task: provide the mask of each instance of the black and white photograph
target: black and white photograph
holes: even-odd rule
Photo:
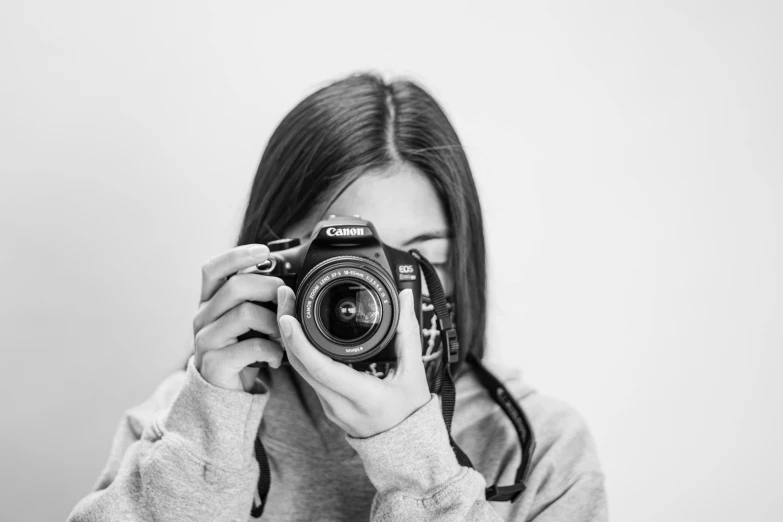
[[[783,462],[783,193],[783,3],[768,1],[432,2],[96,1],[24,0],[0,5],[0,267],[3,283],[0,469],[4,521],[127,522],[763,522],[783,520],[780,472]]]

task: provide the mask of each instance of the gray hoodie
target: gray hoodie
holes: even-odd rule
[[[437,395],[398,425],[372,437],[360,440],[347,435],[326,417],[312,388],[290,367],[262,370],[251,392],[216,387],[202,378],[190,357],[186,370],[169,375],[145,402],[126,411],[115,434],[107,462],[91,492],[76,505],[67,521],[245,522],[258,520],[249,515],[256,493],[259,469],[254,452],[254,440],[259,435],[268,453],[271,471],[271,487],[261,521],[533,521],[607,521],[607,508],[603,477],[592,438],[584,421],[568,404],[537,392],[522,379],[518,371],[487,365],[522,405],[538,440],[526,489],[516,502],[486,502],[484,493],[487,483],[512,484],[521,453],[513,425],[468,369],[455,380],[457,398],[452,427],[453,437],[471,459],[476,469],[459,466],[450,446]]]

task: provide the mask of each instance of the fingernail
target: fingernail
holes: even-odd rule
[[[286,294],[284,287],[285,286],[279,286],[277,292],[278,307],[284,306],[286,299],[287,299]]]
[[[261,245],[257,245],[250,248],[250,253],[252,257],[257,258],[263,258],[267,256],[269,252],[268,247]]]
[[[278,321],[279,326],[282,333],[284,337],[289,338],[292,332],[292,328],[287,319],[284,319],[288,316],[282,316]]]

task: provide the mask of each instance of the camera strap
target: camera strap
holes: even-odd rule
[[[454,380],[451,366],[460,364],[460,350],[455,326],[448,311],[445,294],[436,271],[426,258],[416,249],[409,251],[420,263],[438,319],[442,346],[440,364],[432,391],[441,397],[442,412],[449,436],[450,444],[460,465],[473,468],[471,461],[451,437],[451,426],[456,398]],[[498,378],[494,375],[472,354],[468,353],[465,359],[473,368],[480,383],[485,387],[513,424],[518,436],[522,450],[522,458],[516,474],[514,484],[506,486],[491,485],[485,490],[486,501],[515,501],[526,487],[524,483],[529,471],[535,444],[535,438],[526,415],[518,403]]]
[[[439,395],[441,400],[442,413],[449,437],[450,445],[460,466],[474,468],[469,458],[452,437],[451,428],[456,399],[456,394],[452,366],[460,365],[460,352],[456,329],[448,310],[445,294],[436,271],[426,258],[416,249],[409,251],[420,263],[438,319],[442,347],[439,365],[431,391]],[[471,353],[467,353],[465,361],[472,366],[479,381],[512,422],[517,433],[522,450],[522,457],[513,484],[506,486],[491,485],[485,489],[485,497],[487,501],[515,501],[526,487],[524,483],[528,474],[535,445],[535,438],[526,415],[515,399],[498,378],[494,375]],[[260,437],[255,438],[255,455],[259,465],[259,478],[257,486],[257,495],[250,514],[258,519],[263,513],[270,487],[271,479],[268,457]]]

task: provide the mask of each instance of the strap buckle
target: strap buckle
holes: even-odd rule
[[[527,487],[522,482],[507,486],[501,486],[493,485],[486,488],[486,501],[509,501],[514,502]]]
[[[459,361],[459,344],[456,329],[452,327],[441,331],[442,341],[443,342],[446,350],[448,363],[455,363]]]

